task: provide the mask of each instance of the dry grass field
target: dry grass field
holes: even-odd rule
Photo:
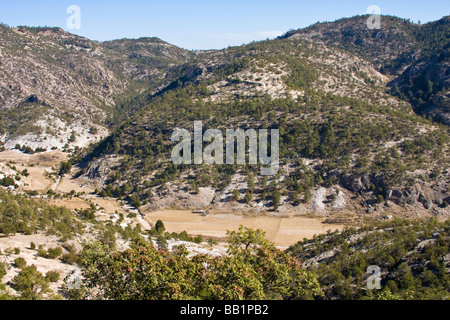
[[[343,229],[343,225],[337,224],[327,224],[323,223],[324,218],[312,218],[296,216],[280,217],[274,216],[260,215],[248,216],[229,213],[211,214],[205,216],[193,213],[189,210],[161,210],[145,214],[147,220],[153,225],[159,218],[164,222],[167,232],[180,232],[185,231],[189,234],[207,236],[221,238],[226,237],[226,230],[236,230],[242,225],[255,229],[259,228],[266,232],[266,238],[279,246],[283,247],[291,245],[304,238],[312,238],[314,234],[318,234],[325,233],[329,230]]]

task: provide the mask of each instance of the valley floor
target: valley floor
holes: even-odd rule
[[[154,224],[159,218],[163,221],[167,231],[172,232],[180,232],[185,231],[189,234],[218,238],[225,238],[227,230],[237,231],[240,225],[254,229],[263,229],[266,233],[266,238],[280,247],[285,247],[292,245],[305,238],[312,238],[314,234],[320,234],[325,233],[329,230],[343,229],[343,224],[332,224],[322,223],[326,219],[322,217],[309,218],[302,216],[275,216],[256,214],[258,215],[246,215],[231,213],[211,213],[207,215],[196,214],[189,210],[160,210],[145,214],[147,220]]]

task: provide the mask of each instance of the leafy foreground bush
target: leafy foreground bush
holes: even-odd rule
[[[128,250],[111,253],[110,248],[97,241],[86,246],[81,255],[80,262],[82,266],[85,286],[89,289],[87,296],[98,299],[154,299],[158,300],[165,299],[312,299],[322,295],[318,281],[313,274],[305,271],[296,258],[275,248],[273,244],[264,239],[264,232],[260,230],[252,230],[242,227],[236,232],[229,232],[229,246],[227,255],[216,257],[200,254],[190,258],[184,248],[175,252],[157,249],[144,239],[135,241]]]

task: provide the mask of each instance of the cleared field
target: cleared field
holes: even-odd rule
[[[190,210],[162,210],[145,214],[146,218],[150,223],[154,224],[158,219],[162,220],[168,232],[180,232],[185,231],[192,235],[198,235],[218,237],[226,237],[226,230],[238,230],[240,224],[255,229],[259,228],[266,232],[266,238],[279,246],[289,246],[304,238],[312,238],[314,234],[318,234],[325,233],[329,230],[343,229],[343,225],[335,224],[325,224],[321,222],[325,219],[293,216],[288,217],[260,216],[244,216],[233,214],[210,214],[206,216],[192,213]]]
[[[53,181],[45,176],[45,172],[50,172],[52,167],[57,165],[62,161],[66,160],[69,154],[58,151],[49,151],[41,153],[31,154],[22,153],[18,150],[7,150],[0,153],[0,162],[7,162],[12,161],[18,170],[28,169],[29,177],[23,178],[25,185],[22,189],[29,190],[34,190],[44,192],[52,187]]]

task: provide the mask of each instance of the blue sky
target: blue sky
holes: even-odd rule
[[[322,0],[311,1],[301,0],[226,0],[175,0],[171,1],[135,0],[120,1],[50,0],[41,1],[23,0],[0,0],[0,21],[11,26],[23,25],[34,26],[58,26],[70,32],[96,40],[102,41],[123,38],[137,38],[145,36],[156,36],[168,42],[187,49],[216,49],[275,37],[289,30],[308,26],[318,21],[331,21],[344,17],[365,14],[369,5],[376,5],[380,7],[381,13],[410,19],[416,23],[419,19],[423,23],[439,19],[450,14],[450,0],[407,1],[401,0],[342,1]],[[81,28],[68,30],[66,22],[69,16],[66,12],[68,5],[76,5],[80,8]]]

